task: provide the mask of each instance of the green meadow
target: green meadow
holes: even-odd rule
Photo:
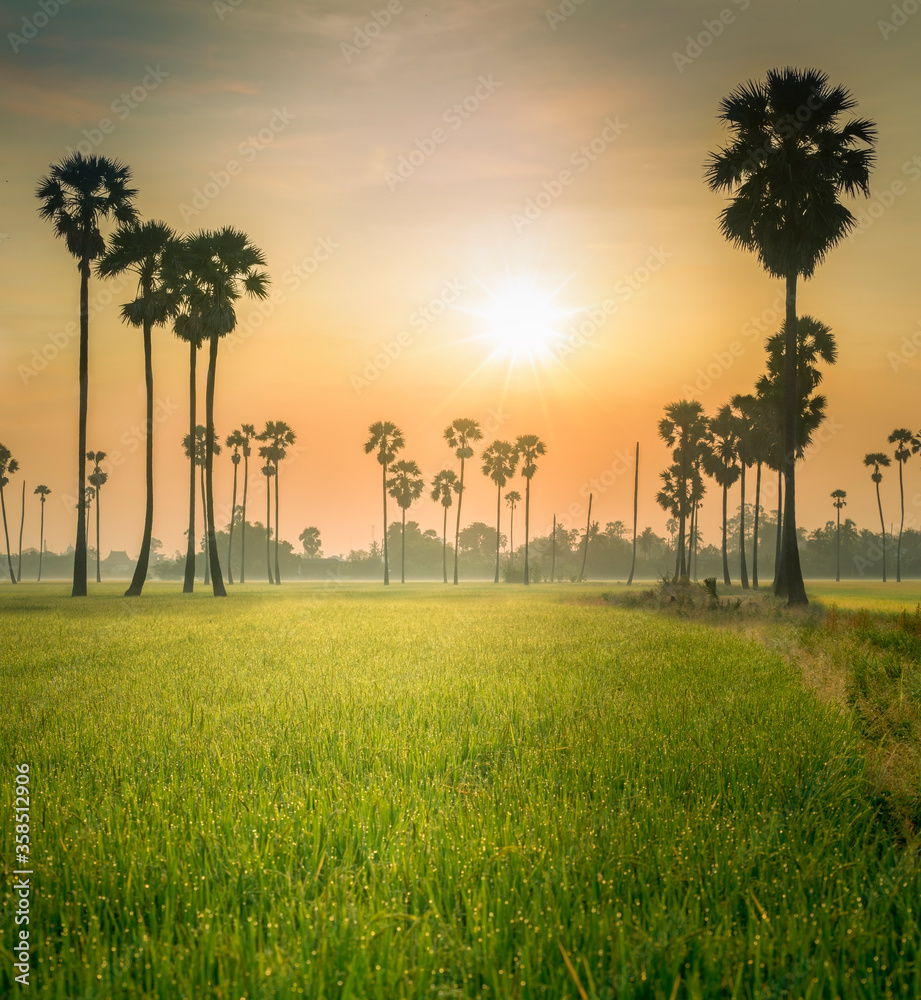
[[[30,764],[33,866],[31,995],[64,1000],[87,998],[474,998],[865,998],[921,996],[921,870],[917,854],[881,818],[857,721],[811,693],[795,665],[746,636],[700,623],[605,604],[597,586],[298,586],[233,588],[228,600],[177,595],[175,585],[152,585],[141,599],[123,599],[120,585],[95,587],[89,600],[73,600],[59,584],[5,588],[1,594],[3,911],[11,914],[13,778],[16,764]],[[12,921],[3,919],[0,995],[12,996]],[[867,599],[854,585],[810,587],[824,603]]]

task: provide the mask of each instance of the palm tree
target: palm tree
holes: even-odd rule
[[[207,428],[202,425],[196,425],[193,437],[187,434],[183,439],[182,444],[186,457],[190,459],[193,469],[199,467],[200,486],[202,500],[203,522],[204,585],[207,586],[210,580],[211,562],[209,558],[209,548],[216,543],[213,533],[209,531],[209,511],[205,502],[206,489],[205,476],[207,448]],[[211,442],[211,447],[214,454],[220,454],[221,448],[217,436],[212,429]],[[191,530],[194,538],[194,521]]]
[[[13,458],[8,448],[0,443],[0,506],[2,513],[10,577],[13,584],[18,582],[13,570],[11,555],[3,489],[9,482],[9,476],[16,473],[20,467],[17,460]]]
[[[513,535],[514,517],[514,512],[517,505],[521,500],[521,496],[519,492],[514,490],[506,493],[504,498],[510,509],[509,557],[510,565],[514,557]]]
[[[452,505],[454,496],[457,492],[458,483],[457,474],[452,470],[442,470],[434,477],[430,496],[433,501],[441,503],[444,512],[443,517],[443,582],[447,585],[446,550],[447,515],[449,509]]]
[[[23,479],[21,498],[21,517],[19,539],[17,569],[16,574],[17,582],[21,582],[22,562],[22,545],[24,529],[25,511],[25,505],[26,483]]]
[[[41,511],[40,524],[40,544],[39,553],[38,582],[41,582],[42,562],[44,543],[43,534],[44,512],[44,506],[46,501],[46,497],[52,492],[46,485],[40,485],[35,488],[34,493],[40,496]]]
[[[499,584],[500,556],[500,535],[502,490],[510,479],[515,475],[518,456],[513,445],[507,441],[496,440],[485,449],[482,456],[483,463],[482,470],[497,486],[497,516],[496,559],[494,583]]]
[[[725,586],[731,585],[728,562],[727,531],[728,511],[727,507],[728,491],[740,478],[741,471],[738,459],[738,420],[733,414],[729,405],[724,405],[718,410],[716,415],[709,423],[709,432],[707,440],[707,449],[704,456],[704,470],[722,489],[722,560]]]
[[[271,479],[275,474],[275,467],[271,456],[272,446],[264,446],[259,449],[260,456],[266,461],[260,471],[266,480],[266,546],[267,574],[269,584],[273,584],[271,561],[271,525],[270,521]]]
[[[209,540],[208,552],[214,597],[226,596],[216,543],[214,519],[213,480],[214,398],[219,339],[234,331],[237,319],[234,304],[243,294],[260,299],[267,297],[268,275],[258,268],[265,267],[265,258],[261,250],[251,243],[247,234],[229,227],[214,231],[205,231],[190,237],[185,242],[192,278],[205,306],[203,311],[204,331],[209,341],[209,364],[206,389],[206,443],[205,466],[207,521]]]
[[[401,544],[401,583],[405,583],[405,534],[406,512],[414,501],[420,497],[424,489],[424,479],[420,469],[415,461],[407,460],[401,460],[394,463],[392,467],[393,477],[387,481],[387,488],[390,495],[396,500],[402,511]]]
[[[743,496],[740,532],[742,551],[742,572],[744,585],[746,567],[744,545],[745,532],[744,527],[744,479],[745,467],[754,465],[756,469],[751,585],[753,589],[759,589],[758,567],[758,547],[762,472],[764,464],[773,469],[772,461],[776,450],[777,436],[774,431],[775,415],[769,403],[761,395],[737,394],[732,399],[732,406],[740,413],[739,451],[743,477]],[[797,427],[803,427],[800,420]]]
[[[74,561],[72,596],[87,596],[87,546],[84,503],[86,435],[88,397],[88,326],[89,302],[88,285],[92,263],[105,252],[105,240],[99,228],[99,221],[112,219],[118,223],[131,223],[138,217],[133,201],[137,191],[129,187],[130,169],[118,161],[98,156],[75,153],[52,165],[48,175],[40,179],[36,193],[41,203],[39,211],[40,217],[51,222],[55,236],[64,239],[68,252],[76,258],[80,279],[79,415],[78,421],[78,514]]]
[[[237,507],[236,502],[237,492],[238,469],[241,459],[240,449],[246,442],[241,430],[234,430],[226,439],[225,443],[228,448],[232,448],[231,460],[233,465],[233,482],[231,515],[229,529],[228,552],[228,584],[233,585],[232,566],[232,551],[233,531]]]
[[[321,555],[321,539],[320,530],[314,526],[308,526],[302,531],[298,537],[302,544],[305,554],[310,558],[314,558]]]
[[[732,144],[711,154],[705,177],[711,190],[734,194],[732,202],[720,213],[720,231],[736,247],[755,252],[768,274],[786,283],[786,303],[783,425],[785,493],[781,563],[774,591],[792,604],[807,604],[797,544],[795,510],[797,278],[808,279],[826,256],[855,226],[854,216],[838,201],[840,194],[869,196],[868,179],[874,159],[875,124],[868,120],[851,120],[839,128],[838,117],[857,106],[847,89],[829,86],[828,76],[818,70],[769,70],[765,83],[750,81],[740,86],[721,102],[719,116],[732,133]]]
[[[296,440],[296,436],[292,429],[283,421],[268,421],[263,432],[257,436],[257,440],[271,441],[271,458],[275,466],[275,523],[276,527],[275,542],[275,584],[280,585],[279,546],[280,523],[279,518],[279,463],[287,456],[287,448],[293,445]]]
[[[648,563],[651,557],[654,547],[661,541],[656,535],[651,527],[646,527],[639,537],[639,546],[643,556],[644,560]]]
[[[879,490],[879,485],[882,479],[881,467],[888,467],[891,463],[887,453],[868,453],[864,458],[863,463],[866,467],[874,469],[870,477],[875,484],[882,535],[882,581],[886,582],[887,578],[886,571],[886,543],[885,528]]]
[[[244,476],[241,518],[241,567],[240,582],[245,584],[245,543],[247,522],[246,518],[248,487],[248,463],[251,452],[251,441],[256,434],[254,425],[243,423],[240,429],[240,433],[243,440],[242,449],[244,468]]]
[[[831,494],[836,509],[837,519],[836,542],[836,582],[840,582],[840,544],[841,522],[841,509],[846,506],[846,491],[839,489],[835,489]]]
[[[397,454],[405,445],[402,431],[390,421],[377,421],[369,427],[370,438],[364,445],[365,454],[375,453],[382,470],[383,516],[384,521],[383,534],[384,585],[389,585],[389,565],[387,511],[387,478],[389,466]]]
[[[689,567],[685,559],[686,525],[691,509],[691,495],[694,483],[694,465],[700,453],[707,422],[701,404],[696,401],[682,400],[665,406],[666,416],[661,419],[658,427],[659,435],[673,450],[673,465],[668,479],[663,472],[664,487],[661,498],[656,500],[678,520],[676,575],[680,578],[688,578]]]
[[[897,582],[901,582],[900,564],[901,560],[901,546],[905,515],[903,477],[903,467],[911,455],[910,447],[913,442],[913,436],[911,432],[903,427],[893,431],[888,438],[889,443],[897,445],[893,456],[898,463],[901,511],[900,527],[897,554]]]
[[[106,252],[97,263],[96,270],[99,277],[115,276],[130,270],[138,275],[139,293],[135,300],[122,306],[122,318],[129,325],[142,330],[143,338],[146,397],[146,493],[144,526],[141,546],[133,577],[125,596],[140,596],[147,576],[150,554],[154,508],[153,471],[153,415],[154,399],[152,353],[152,330],[154,326],[161,326],[177,313],[178,295],[175,281],[181,244],[174,230],[161,221],[149,221],[141,224],[133,223],[120,227],[113,236]]]
[[[525,512],[525,553],[523,579],[524,585],[529,585],[529,509],[531,481],[537,470],[536,459],[546,453],[546,445],[535,434],[519,436],[516,440],[515,449],[518,458],[521,462],[521,474],[526,478]]]
[[[108,475],[100,468],[101,462],[106,458],[106,453],[102,451],[89,451],[86,456],[87,460],[94,464],[93,473],[87,478],[96,491],[96,519],[97,535],[96,558],[96,582],[101,583],[101,557],[100,530],[100,514],[101,488],[107,481]]]
[[[84,490],[84,506],[86,514],[86,518],[85,531],[87,539],[89,538],[89,519],[92,508],[93,501],[96,496],[96,489],[92,486],[86,486]]]
[[[461,519],[461,510],[464,486],[464,472],[466,459],[471,458],[474,453],[471,443],[482,438],[482,432],[477,421],[467,418],[457,418],[444,430],[444,438],[448,444],[455,452],[456,457],[460,459],[460,472],[457,491],[458,495],[458,505],[455,536],[453,584],[458,585],[459,536]]]

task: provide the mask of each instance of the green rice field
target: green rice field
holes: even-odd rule
[[[128,601],[115,584],[96,587],[88,600],[71,600],[64,584],[6,587],[0,594],[3,878],[0,994],[86,1000],[101,998],[512,998],[553,1000],[921,997],[921,869],[917,855],[880,822],[855,725],[805,689],[796,667],[751,640],[724,630],[602,603],[596,586],[237,586],[223,602],[161,584]],[[13,779],[21,763],[31,768],[31,977],[28,989],[13,981]],[[824,603],[864,600],[878,588],[823,583],[809,592]],[[912,582],[890,592],[920,600],[921,585]]]

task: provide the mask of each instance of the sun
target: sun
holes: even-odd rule
[[[492,295],[490,300],[478,313],[485,322],[484,337],[494,345],[494,354],[515,357],[532,358],[551,355],[553,344],[563,335],[560,328],[562,315],[553,301],[553,296],[527,282],[520,282],[511,285]]]

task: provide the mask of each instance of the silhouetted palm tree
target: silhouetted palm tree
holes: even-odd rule
[[[146,449],[145,464],[146,486],[144,529],[140,551],[131,582],[124,596],[140,596],[147,576],[150,554],[154,508],[153,467],[153,418],[154,396],[152,356],[152,329],[165,323],[177,313],[179,295],[176,279],[181,265],[178,259],[182,244],[174,231],[163,222],[149,221],[141,224],[134,223],[120,227],[113,236],[106,252],[97,263],[96,270],[100,277],[116,276],[130,270],[138,275],[139,293],[135,300],[122,306],[122,318],[128,325],[142,329],[146,394]]]
[[[656,501],[678,519],[678,531],[676,561],[676,575],[680,578],[688,578],[690,569],[685,558],[685,549],[687,518],[691,512],[692,494],[694,482],[694,466],[701,453],[701,444],[707,427],[702,405],[696,401],[682,400],[665,406],[666,416],[660,420],[658,428],[659,435],[673,450],[673,466],[668,477],[662,474],[664,485]]]
[[[265,267],[265,258],[261,250],[251,243],[246,233],[225,226],[221,230],[200,232],[184,241],[190,264],[190,273],[205,305],[202,315],[204,330],[209,342],[209,364],[206,391],[206,444],[205,467],[207,522],[209,537],[208,555],[214,596],[226,596],[215,537],[213,488],[214,424],[214,397],[219,339],[234,331],[237,320],[234,304],[243,294],[259,299],[267,297],[268,275],[258,268]]]
[[[84,506],[86,514],[86,520],[85,529],[87,540],[89,537],[89,520],[93,501],[96,496],[96,491],[94,487],[90,486],[86,486],[84,489]]]
[[[233,584],[232,567],[232,552],[233,532],[237,507],[236,502],[237,492],[238,469],[241,459],[240,450],[246,442],[241,430],[234,430],[226,439],[225,443],[228,448],[232,448],[231,459],[233,466],[232,504],[229,528],[228,551],[228,584]]]
[[[725,586],[731,585],[728,561],[727,533],[728,513],[727,501],[729,489],[739,480],[741,473],[737,450],[738,446],[738,421],[728,405],[723,405],[717,412],[716,416],[709,421],[709,432],[707,436],[707,448],[704,454],[704,470],[722,489],[722,542],[721,549]]]
[[[22,545],[24,529],[25,511],[25,504],[26,484],[23,479],[21,497],[21,515],[19,539],[17,568],[16,573],[16,578],[17,582],[21,582],[22,564]]]
[[[407,460],[401,460],[394,463],[391,470],[393,474],[392,478],[388,480],[387,487],[389,494],[395,499],[402,511],[401,542],[401,583],[405,583],[405,532],[406,512],[415,500],[420,497],[424,489],[424,479],[420,469],[415,461]]]
[[[271,523],[270,519],[271,513],[270,503],[271,497],[271,479],[275,474],[275,467],[271,459],[271,446],[264,446],[259,449],[260,456],[266,460],[265,464],[260,470],[266,481],[266,545],[267,575],[269,584],[274,584],[271,566]]]
[[[778,436],[774,431],[775,414],[768,402],[760,396],[749,394],[738,394],[732,398],[732,405],[739,411],[741,419],[739,448],[740,458],[743,464],[743,496],[741,525],[743,586],[745,577],[744,528],[744,477],[745,465],[756,467],[756,479],[753,527],[752,570],[751,587],[759,590],[758,565],[758,548],[762,470],[766,463],[770,468],[775,451],[779,451]]]
[[[515,475],[517,463],[517,456],[514,446],[506,441],[496,440],[485,449],[482,455],[483,464],[482,471],[487,476],[497,485],[497,494],[496,557],[494,582],[498,585],[500,566],[500,538],[502,490],[510,479]]]
[[[382,470],[383,516],[384,520],[383,537],[384,585],[389,585],[389,562],[387,512],[387,478],[389,466],[397,454],[405,445],[402,432],[394,423],[387,421],[377,421],[369,427],[370,438],[364,445],[365,454],[375,453]]]
[[[44,547],[43,531],[44,517],[44,506],[46,501],[46,497],[52,492],[46,485],[40,485],[35,488],[34,493],[40,496],[41,511],[40,524],[40,538],[39,559],[38,574],[37,581],[41,581],[43,551]]]
[[[518,491],[513,490],[506,493],[504,498],[510,509],[509,557],[510,565],[514,557],[513,535],[514,519],[514,512],[522,497]]]
[[[101,469],[100,465],[107,455],[104,451],[89,451],[86,456],[88,461],[94,464],[93,473],[87,478],[96,491],[96,518],[97,538],[96,555],[96,582],[101,583],[101,560],[100,523],[101,488],[107,481],[108,475]]]
[[[205,476],[207,448],[207,428],[202,425],[196,425],[194,435],[194,447],[192,438],[189,434],[184,437],[182,443],[185,455],[192,463],[193,469],[197,467],[199,472],[203,517],[203,536],[204,573],[203,582],[206,587],[210,581],[210,574],[211,562],[209,558],[209,547],[215,543],[213,532],[209,531],[209,512],[205,502],[206,488]],[[217,436],[212,429],[211,444],[213,454],[220,454],[221,448]],[[192,531],[194,537],[194,521]]]
[[[19,462],[13,458],[8,448],[0,443],[0,507],[2,507],[2,513],[8,560],[9,575],[13,585],[18,582],[13,570],[5,505],[4,488],[9,482],[9,476],[15,474],[19,468]]]
[[[86,479],[85,472],[86,434],[88,393],[88,285],[92,263],[105,252],[105,240],[99,228],[100,221],[112,219],[118,223],[131,223],[138,217],[133,201],[137,191],[129,187],[130,171],[127,166],[105,157],[75,153],[52,165],[49,174],[40,180],[36,193],[41,203],[40,218],[51,221],[55,236],[64,239],[68,252],[76,258],[80,279],[79,411],[78,430],[78,514],[74,561],[72,596],[87,596],[87,545],[83,498]]]
[[[524,585],[529,585],[529,518],[530,488],[531,482],[537,470],[536,459],[546,453],[546,445],[535,434],[519,436],[516,440],[515,449],[518,459],[521,463],[521,474],[526,478],[525,512],[525,553],[523,579]]]
[[[302,544],[305,554],[311,558],[318,557],[321,553],[321,541],[320,530],[314,526],[308,526],[302,531],[298,537]]]
[[[875,484],[882,535],[882,581],[886,582],[887,578],[886,569],[886,536],[879,489],[879,485],[882,479],[881,467],[888,467],[891,463],[889,457],[884,453],[868,453],[864,458],[863,463],[866,467],[874,469],[870,477]]]
[[[455,536],[453,584],[458,585],[459,539],[464,482],[465,461],[473,456],[474,451],[470,443],[482,439],[482,432],[477,421],[467,418],[457,418],[444,430],[444,438],[460,460],[460,472],[457,491],[458,495],[458,505]]]
[[[901,582],[901,546],[905,515],[903,477],[903,467],[911,455],[911,447],[913,440],[913,436],[911,432],[903,427],[893,431],[888,438],[889,443],[897,445],[893,456],[898,463],[899,473],[899,479],[901,514],[897,553],[897,582]]]
[[[835,489],[831,494],[836,510],[837,518],[836,543],[836,581],[840,583],[840,544],[841,522],[841,509],[846,506],[846,491],[839,489]]]
[[[767,273],[786,282],[786,325],[783,423],[785,495],[781,565],[776,577],[775,592],[793,604],[807,604],[797,544],[795,510],[796,396],[797,277],[809,278],[828,253],[855,225],[854,216],[838,201],[840,195],[869,194],[868,179],[874,159],[875,124],[867,120],[852,120],[839,128],[837,119],[857,105],[845,88],[829,86],[828,76],[816,70],[770,70],[764,83],[750,81],[740,86],[721,102],[719,116],[732,133],[732,143],[711,155],[705,176],[711,190],[735,194],[732,202],[720,213],[720,231],[733,245],[756,253]]]
[[[432,484],[431,499],[443,505],[443,582],[447,585],[446,550],[447,514],[453,502],[453,498],[457,491],[458,482],[456,473],[452,470],[443,470],[434,477]]]
[[[292,429],[283,421],[268,421],[262,433],[256,436],[258,440],[270,441],[270,456],[275,466],[275,513],[276,519],[275,550],[275,584],[280,585],[279,548],[280,523],[279,516],[279,464],[287,455],[287,448],[293,445],[296,441],[296,436]]]

